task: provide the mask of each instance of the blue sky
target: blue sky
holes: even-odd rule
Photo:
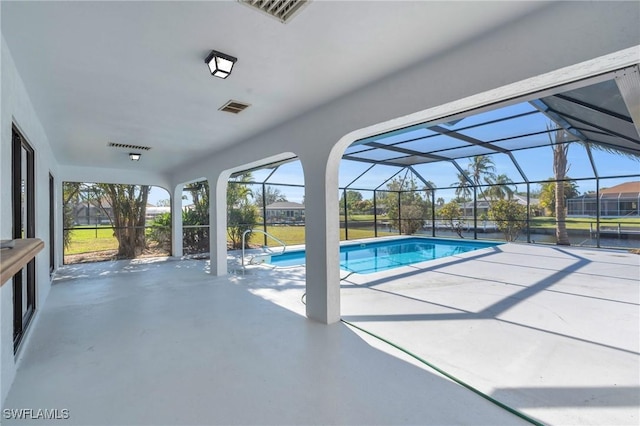
[[[553,176],[551,148],[543,147],[513,153],[529,180],[540,180]],[[640,174],[640,162],[624,157],[617,156],[600,150],[592,150],[593,156],[600,176],[608,176]],[[416,166],[415,168],[426,179],[434,182],[437,187],[443,188],[456,182],[457,169],[446,161]],[[584,148],[577,144],[572,144],[569,149],[570,177],[575,178],[593,178],[593,172]],[[397,172],[398,168],[381,165],[377,165],[352,186],[365,189],[373,189]],[[304,185],[302,170],[299,161],[282,166],[267,182]],[[343,160],[340,169],[340,186],[346,185],[351,182],[369,167],[369,164]],[[505,173],[515,181],[519,174],[513,164],[505,154],[491,154],[498,174]],[[302,202],[304,194],[304,188],[277,186],[280,191],[284,193],[289,201]],[[168,192],[161,188],[153,187],[149,199],[150,204],[156,204],[158,200],[170,198]],[[578,182],[580,193],[597,189],[595,179]],[[610,187],[627,181],[640,179],[613,178],[601,180],[601,187]],[[256,181],[266,178],[270,170],[253,172]],[[455,197],[453,190],[441,190],[443,198],[448,199]],[[459,163],[464,169],[469,159],[460,159]],[[517,185],[518,190],[525,191],[526,185]],[[371,194],[363,193],[365,198],[369,198]],[[536,189],[538,185],[533,185],[531,189]]]

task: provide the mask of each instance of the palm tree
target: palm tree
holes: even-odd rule
[[[486,194],[488,194],[490,198],[505,199],[503,198],[511,199],[515,193],[515,185],[513,181],[505,174],[500,174],[495,177],[491,182],[492,186],[486,190]]]
[[[456,187],[455,193],[457,198],[461,198],[467,200],[471,199],[472,193],[473,195],[472,187],[471,183],[468,181],[466,176],[462,172],[457,174],[458,181],[451,184],[452,187]]]
[[[571,182],[565,182],[569,169],[569,165],[567,159],[568,149],[574,137],[553,122],[547,124],[548,135],[553,153],[553,161],[554,177],[556,181],[555,190],[556,236],[558,245],[570,245],[567,233],[565,219],[566,221],[565,200],[566,186]],[[611,146],[590,142],[586,140],[577,140],[575,142],[589,148],[604,151],[612,154],[621,155],[636,160],[640,160],[640,156],[624,149],[617,149]]]
[[[496,177],[495,173],[496,169],[493,161],[491,157],[484,155],[479,155],[471,158],[467,168],[469,174],[475,186],[478,187],[483,183],[490,184]],[[484,191],[480,190],[480,196],[488,202]]]
[[[257,222],[258,212],[256,206],[249,201],[253,196],[253,192],[249,186],[253,175],[249,172],[245,172],[232,181],[228,181],[227,190],[227,233],[231,241],[233,248],[241,248],[243,235],[245,231],[252,230]],[[249,240],[247,239],[244,244],[248,244]],[[246,236],[250,238],[251,232]]]
[[[570,137],[562,128],[556,128],[554,132],[552,127],[547,124],[548,135],[553,153],[553,161],[554,177],[556,181],[555,192],[556,240],[556,245],[570,245],[566,225],[565,196],[565,181],[570,165],[568,164],[567,157]]]
[[[471,158],[470,162],[468,166],[468,170],[472,179],[477,186],[483,181],[488,184],[492,178],[495,178],[495,173],[496,169],[493,160],[489,156],[483,155],[479,155]]]

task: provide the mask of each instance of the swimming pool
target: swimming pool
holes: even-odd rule
[[[482,241],[453,240],[417,237],[344,245],[340,247],[340,267],[345,270],[362,274],[378,272],[404,266],[484,248],[493,247],[502,243]],[[305,261],[305,250],[285,252],[283,255],[273,256],[267,263],[277,266],[290,266],[303,265]]]

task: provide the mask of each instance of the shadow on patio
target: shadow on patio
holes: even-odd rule
[[[449,381],[370,346],[342,323],[324,327],[251,294],[246,285],[252,278],[215,278],[205,273],[206,261],[172,261],[140,262],[124,261],[63,269],[64,277],[54,286],[26,347],[24,358],[4,408],[46,408],[69,409],[70,419],[63,424],[514,424],[521,420]],[[11,420],[7,424],[21,424],[26,422]]]

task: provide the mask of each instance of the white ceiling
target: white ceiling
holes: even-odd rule
[[[60,164],[166,171],[264,131],[313,108],[417,62],[471,40],[496,27],[546,5],[539,2],[475,2],[325,1],[315,0],[286,25],[234,1],[187,2],[1,2],[2,33]],[[202,60],[212,48],[240,58],[231,76],[226,81],[212,77]],[[126,151],[107,147],[108,142],[152,146],[139,163],[130,163]],[[253,106],[238,115],[217,111],[229,99],[247,102]]]

